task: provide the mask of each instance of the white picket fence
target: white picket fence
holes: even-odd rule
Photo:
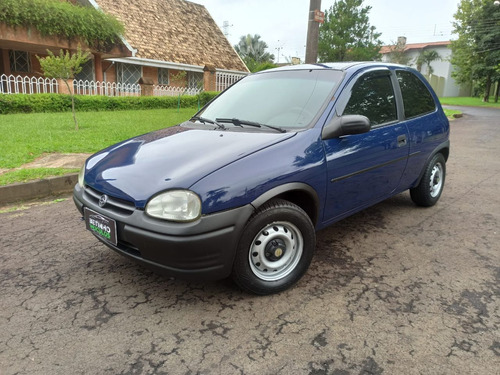
[[[198,94],[203,90],[200,88],[177,87],[169,86],[153,85],[153,96],[168,96],[189,95],[193,96]]]
[[[15,76],[2,74],[0,77],[0,94],[12,94],[59,93],[59,85],[58,80],[40,77]],[[141,85],[137,84],[126,84],[111,82],[106,82],[83,80],[73,80],[73,87],[75,94],[80,95],[126,96],[141,96]],[[204,89],[198,88],[178,87],[155,85],[153,87],[153,96],[160,96],[197,95]],[[216,71],[216,91],[222,91],[245,76],[245,73],[226,71]]]
[[[5,94],[17,94],[21,93],[24,94],[47,93],[59,93],[58,81],[56,79],[52,79],[40,77],[36,77],[18,76],[2,74],[0,77],[0,93]]]
[[[73,85],[74,90],[75,94],[80,95],[91,95],[114,96],[141,96],[141,86],[138,84],[125,84],[112,82],[108,82],[81,80],[74,80]]]
[[[234,72],[224,71],[216,71],[216,91],[222,91],[224,90],[247,75],[248,74]]]

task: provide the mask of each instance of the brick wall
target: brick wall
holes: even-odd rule
[[[103,72],[106,71],[104,80],[107,82],[116,82],[116,66],[111,63],[112,62],[107,61],[103,61],[102,65],[103,69]]]
[[[142,73],[143,71],[142,77],[148,81],[150,81],[157,85],[158,81],[158,69],[155,67],[153,67],[143,66]]]
[[[31,70],[32,74],[29,75],[38,76],[43,76],[43,71],[42,69],[39,61],[36,54],[30,54],[30,58]],[[46,55],[38,54],[38,56],[42,58],[48,56]]]

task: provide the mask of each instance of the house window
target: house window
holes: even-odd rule
[[[169,85],[169,70],[164,68],[158,68],[158,84],[161,85]]]
[[[117,82],[124,84],[137,84],[142,75],[142,68],[140,65],[120,63],[116,63],[117,75]]]
[[[203,73],[193,72],[188,72],[188,87],[196,89],[203,88],[203,77],[204,79]]]
[[[22,51],[16,51],[10,50],[9,52],[10,68],[11,72],[31,72],[30,65],[30,57],[28,52]]]
[[[95,79],[94,59],[89,59],[89,60],[85,62],[82,66],[82,68],[81,72],[75,75],[75,80],[90,81],[94,81]]]

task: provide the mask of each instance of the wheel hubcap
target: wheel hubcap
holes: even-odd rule
[[[434,198],[438,196],[442,188],[443,182],[443,169],[441,163],[436,163],[438,164],[435,164],[432,170],[430,178],[430,195]]]
[[[277,222],[268,225],[259,232],[254,239],[250,247],[249,254],[249,263],[252,271],[259,279],[267,281],[276,281],[290,274],[295,268],[299,262],[303,251],[303,238],[297,227],[288,222]]]

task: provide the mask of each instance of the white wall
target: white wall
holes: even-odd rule
[[[451,97],[460,95],[460,87],[451,76],[453,69],[453,67],[450,62],[452,51],[446,46],[427,47],[425,50],[435,50],[440,55],[441,60],[432,61],[431,65],[433,69],[433,75],[435,76],[444,78],[444,84],[439,89],[435,83],[438,78],[431,78],[431,82],[435,90],[439,96]],[[411,50],[406,53],[411,59],[408,65],[416,69],[416,61],[422,50]],[[428,67],[426,63],[421,67],[421,72],[424,76],[428,76]],[[382,57],[382,61],[387,62],[389,61],[389,54],[384,54]]]

